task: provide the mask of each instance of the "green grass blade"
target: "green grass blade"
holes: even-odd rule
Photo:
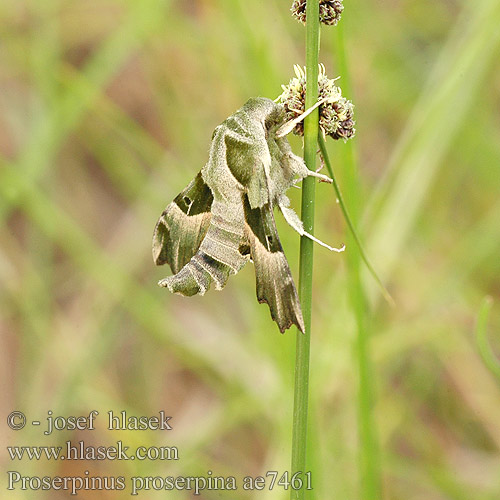
[[[391,306],[395,305],[394,300],[382,282],[370,261],[369,260],[349,214],[347,207],[345,203],[339,186],[330,161],[325,140],[321,134],[318,135],[318,140],[322,156],[327,169],[333,182],[332,184],[345,220],[362,259],[372,276],[377,283],[384,298]]]
[[[380,500],[382,496],[381,475],[378,436],[373,410],[375,398],[374,380],[375,376],[372,361],[367,297],[361,278],[361,260],[363,260],[383,291],[385,289],[369,262],[354,228],[360,219],[361,207],[359,170],[352,140],[340,148],[341,162],[345,168],[346,192],[350,207],[351,219],[336,180],[333,184],[350,230],[347,241],[350,248],[357,245],[359,251],[347,252],[348,274],[348,292],[356,324],[356,337],[354,347],[354,353],[358,370],[357,410],[359,447],[358,451],[360,494],[361,500]],[[335,31],[336,52],[342,77],[344,78],[343,89],[348,96],[352,96],[350,85],[350,77],[344,40],[343,23],[341,22]],[[324,140],[320,137],[320,144],[328,168],[329,160]],[[329,171],[334,179],[333,170],[330,165]],[[392,302],[389,294],[382,294]]]
[[[411,116],[407,128],[403,133],[389,164],[387,174],[382,180],[374,197],[369,213],[377,212],[377,216],[369,223],[370,235],[367,246],[371,255],[377,256],[377,265],[381,278],[385,281],[392,271],[408,238],[438,172],[442,161],[463,122],[470,119],[473,99],[483,89],[482,84],[500,43],[500,3],[495,0],[483,0],[465,5],[462,14],[437,60]],[[374,290],[368,287],[368,297],[374,301]]]
[[[493,303],[492,297],[485,297],[482,303],[478,316],[476,328],[476,340],[478,349],[482,359],[486,367],[500,380],[500,360],[495,355],[488,341],[487,334],[487,326],[489,317]]]

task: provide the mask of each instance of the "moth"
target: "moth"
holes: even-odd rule
[[[158,266],[168,263],[174,274],[160,281],[159,285],[184,296],[203,295],[213,282],[218,291],[225,286],[230,275],[235,274],[251,259],[255,265],[257,300],[268,304],[272,317],[282,333],[294,324],[303,332],[305,328],[297,291],[276,229],[273,208],[278,206],[289,225],[300,234],[308,237],[332,250],[339,251],[321,242],[304,230],[302,222],[290,206],[285,192],[298,181],[310,175],[327,182],[332,181],[326,176],[308,169],[303,160],[292,152],[286,136],[301,119],[319,103],[295,120],[287,122],[283,105],[266,98],[250,98],[244,105],[216,128],[213,134],[207,163],[190,183],[163,211],[154,229],[153,242],[153,259]]]

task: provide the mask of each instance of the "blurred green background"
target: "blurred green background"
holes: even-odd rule
[[[252,265],[230,279],[225,290],[187,299],[155,286],[171,269],[154,267],[150,249],[153,227],[161,211],[204,165],[213,128],[252,96],[276,97],[293,75],[293,64],[304,64],[304,28],[289,15],[290,0],[176,0],[1,0],[0,11],[0,250],[2,423],[0,430],[2,450],[8,445],[59,445],[69,440],[109,446],[120,439],[130,446],[178,446],[180,461],[98,462],[13,461],[2,451],[2,489],[10,469],[26,475],[68,475],[133,476],[220,475],[241,477],[290,469],[295,332],[280,334],[266,307],[257,303]],[[366,276],[375,392],[373,415],[377,426],[384,494],[386,500],[498,500],[500,496],[500,382],[479,356],[474,327],[483,298],[490,294],[494,301],[486,332],[493,351],[499,353],[500,304],[500,1],[346,1],[343,21],[357,127],[354,145],[359,164],[364,214],[361,232],[371,259],[396,300],[396,308],[386,306],[372,280]],[[357,370],[353,347],[356,330],[348,298],[345,257],[316,246],[311,370],[309,462],[315,486],[310,499],[359,499],[357,422],[356,418]],[[8,429],[4,417],[14,409],[24,411],[30,420],[44,420],[49,409],[56,415],[86,415],[94,408],[101,412],[96,431],[60,432],[47,438],[31,424],[18,433]],[[331,187],[321,183],[317,188],[316,235],[334,246],[345,240],[347,231]],[[163,408],[172,418],[172,432],[110,432],[105,429],[106,412],[126,410],[130,415],[153,415]],[[321,59],[330,77],[339,76],[335,55],[335,28],[323,27]],[[204,492],[200,498],[285,499],[290,495],[277,487],[272,492]],[[298,237],[278,216],[278,229],[294,275],[298,269]],[[69,498],[68,493],[17,490],[7,498]],[[344,143],[329,143],[330,152],[341,186],[345,173],[339,160]],[[82,492],[80,498],[124,498],[130,493]],[[192,498],[192,492],[150,493],[151,498]],[[292,190],[292,205],[299,209],[300,191]],[[293,136],[291,144],[298,155],[302,143]]]

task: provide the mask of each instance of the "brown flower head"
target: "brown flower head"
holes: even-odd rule
[[[319,91],[318,100],[323,101],[319,108],[319,126],[324,136],[328,135],[334,139],[342,139],[346,140],[354,136],[355,132],[353,116],[353,106],[352,102],[343,97],[341,93],[341,89],[334,84],[336,80],[327,78],[324,66],[320,64],[318,81]],[[287,118],[291,120],[302,114],[305,110],[306,78],[305,70],[299,66],[295,65],[296,78],[292,78],[289,84],[282,86],[283,92],[278,98],[278,102],[282,103],[287,114]],[[293,130],[298,135],[303,135],[303,121],[300,121]]]
[[[319,10],[320,22],[327,25],[336,25],[340,19],[344,8],[342,0],[319,0]],[[294,0],[291,9],[292,15],[298,20],[304,24],[306,23],[306,0]]]

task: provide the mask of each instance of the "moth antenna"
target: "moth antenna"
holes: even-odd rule
[[[340,248],[336,248],[332,247],[318,239],[309,233],[305,231],[303,231],[303,235],[307,237],[313,241],[330,250],[335,252],[340,253],[344,251],[346,247],[344,243]]]
[[[330,98],[327,97],[323,99],[316,102],[313,106],[306,110],[300,115],[282,125],[276,132],[276,137],[282,137],[287,135],[293,130],[295,126],[299,123],[315,109],[325,102]]]

